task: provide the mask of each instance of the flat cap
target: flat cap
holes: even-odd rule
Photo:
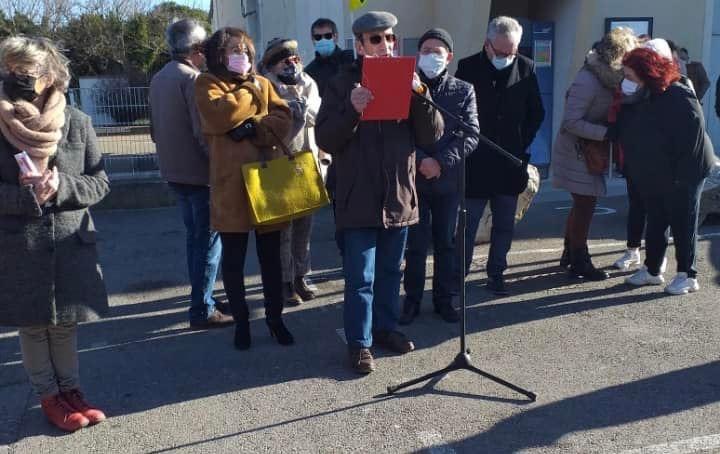
[[[357,18],[353,23],[352,28],[353,34],[357,35],[377,30],[382,30],[394,27],[396,26],[398,21],[396,16],[391,13],[383,11],[370,11]]]

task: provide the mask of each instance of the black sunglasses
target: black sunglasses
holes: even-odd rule
[[[368,38],[368,40],[372,45],[377,45],[381,43],[383,39],[383,35],[373,35]],[[384,38],[387,43],[395,43],[397,39],[396,35],[394,34],[386,34],[385,33]]]
[[[334,35],[332,32],[327,32],[329,33],[321,34],[313,34],[313,39],[316,41],[318,41],[324,38],[325,39],[333,39]]]

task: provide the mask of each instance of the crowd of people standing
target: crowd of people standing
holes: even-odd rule
[[[455,75],[447,70],[454,57],[454,43],[449,31],[434,27],[420,37],[408,119],[400,121],[362,121],[362,114],[374,97],[361,81],[364,60],[395,55],[397,18],[392,13],[372,11],[353,22],[354,51],[340,49],[335,22],[319,18],[310,28],[316,58],[304,66],[296,40],[286,37],[270,40],[259,59],[252,38],[242,29],[224,26],[209,37],[200,23],[183,19],[168,26],[167,41],[172,60],[154,76],[150,88],[152,130],[162,175],[176,195],[186,234],[187,270],[191,288],[188,317],[191,329],[234,326],[234,346],[241,351],[252,347],[245,283],[245,265],[250,233],[254,233],[269,334],[283,347],[296,343],[282,316],[284,306],[298,306],[316,297],[316,290],[306,279],[311,269],[310,243],[312,215],[285,223],[258,227],[252,221],[241,165],[279,156],[283,151],[311,150],[331,197],[344,279],[344,324],[350,368],[362,375],[376,370],[373,347],[404,355],[416,346],[397,326],[411,324],[420,314],[426,279],[426,258],[431,245],[434,258],[431,296],[434,310],[442,320],[454,324],[459,318],[453,300],[458,279],[469,272],[478,227],[486,206],[493,212],[486,289],[497,296],[512,292],[503,278],[512,244],[518,197],[528,186],[529,149],[545,117],[533,61],[518,52],[523,30],[516,19],[500,16],[491,21],[480,52],[459,61]],[[102,200],[110,188],[89,117],[64,102],[70,76],[67,59],[46,38],[10,37],[0,43],[0,249],[4,254],[0,264],[0,325],[18,327],[24,367],[49,421],[68,432],[105,420],[104,413],[84,400],[78,375],[77,324],[102,316],[109,307],[95,248],[95,228],[88,208]],[[571,193],[573,203],[564,232],[565,249],[559,262],[574,280],[604,280],[609,273],[594,266],[588,250],[588,236],[597,199],[606,193],[605,177],[590,167],[590,147],[612,143],[627,181],[629,204],[627,251],[615,264],[619,269],[641,266],[626,282],[632,285],[663,285],[668,232],[674,237],[677,273],[664,290],[677,295],[699,290],[695,261],[700,193],[715,158],[698,99],[707,86],[696,87],[682,72],[684,59],[663,39],[643,40],[622,28],[609,32],[593,47],[567,92],[563,120],[553,147],[552,184]],[[455,246],[458,208],[463,197],[469,210],[464,264]],[[479,140],[481,133],[521,161],[517,167]],[[212,292],[220,269],[228,303],[217,301]],[[461,163],[466,162],[465,194],[460,193]],[[642,267],[639,250],[645,230],[646,258]],[[24,151],[30,164],[29,171],[21,159]],[[466,123],[460,134],[456,117]]]

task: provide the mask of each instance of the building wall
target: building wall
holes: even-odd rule
[[[308,61],[314,56],[309,35],[309,26],[316,17],[328,17],[336,21],[340,29],[341,45],[347,47],[347,40],[352,39],[351,24],[357,16],[369,10],[387,10],[398,16],[399,23],[395,30],[401,39],[418,38],[428,28],[440,26],[450,31],[455,42],[455,61],[450,68],[451,73],[455,71],[457,60],[478,52],[482,47],[489,17],[499,14],[507,14],[555,22],[553,124],[556,133],[561,123],[564,106],[564,95],[593,43],[603,35],[606,17],[654,17],[653,36],[668,38],[687,48],[694,60],[703,60],[706,67],[710,68],[712,16],[714,0],[595,0],[451,0],[369,0],[369,6],[352,14],[348,8],[346,0],[249,0],[245,3],[258,2],[261,46],[276,35],[298,38],[303,57]],[[240,2],[236,0],[214,0],[214,25],[241,24],[244,20],[239,13]],[[416,51],[407,48],[406,53]]]

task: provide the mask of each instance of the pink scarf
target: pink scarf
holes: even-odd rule
[[[57,145],[62,136],[62,128],[65,122],[65,116],[64,112],[66,103],[64,94],[54,88],[49,89],[42,111],[34,104],[23,100],[10,101],[0,85],[0,131],[9,143],[19,150],[27,152],[40,172],[44,172],[47,168],[49,158],[57,152]]]

